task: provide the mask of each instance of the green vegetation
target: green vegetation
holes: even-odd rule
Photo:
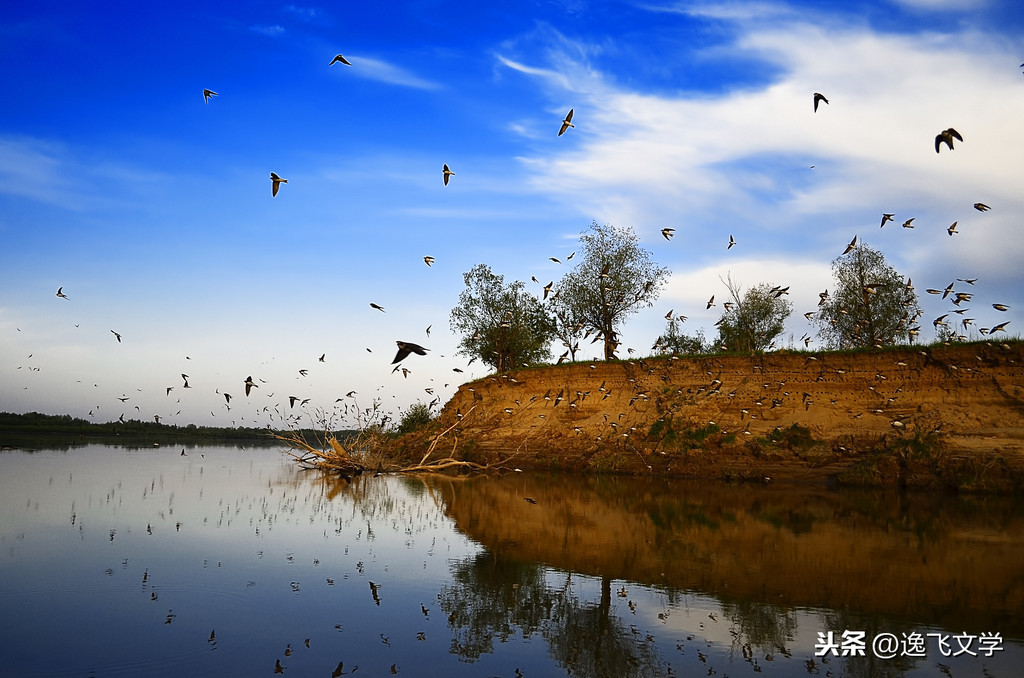
[[[602,226],[595,221],[581,237],[582,253],[575,268],[564,276],[558,284],[556,305],[563,318],[562,339],[573,352],[578,334],[573,335],[573,331],[592,330],[604,341],[604,359],[615,359],[618,346],[618,329],[625,318],[643,307],[650,307],[658,296],[670,273],[669,269],[655,265],[648,251],[640,247],[638,238],[632,228],[618,228],[609,224]]]
[[[67,415],[49,415],[33,412],[22,414],[0,412],[0,432],[16,434],[54,434],[88,436],[126,436],[149,437],[156,439],[194,439],[243,440],[266,439],[269,432],[265,429],[238,427],[210,427],[191,424],[184,426],[162,424],[131,419],[105,423],[94,423]]]
[[[396,434],[401,435],[412,432],[426,426],[432,422],[435,418],[429,405],[418,401],[405,411],[400,421],[395,430]]]
[[[486,264],[479,264],[463,275],[466,288],[460,295],[458,305],[451,311],[450,326],[453,331],[463,335],[459,345],[458,353],[492,366],[500,373],[524,364],[541,360],[549,356],[548,346],[555,332],[554,322],[536,297],[526,292],[521,280],[506,284],[503,276],[494,274]]]
[[[696,427],[688,426],[682,429],[675,429],[672,418],[663,418],[658,420],[650,427],[647,437],[647,441],[659,441],[659,445],[668,450],[681,450],[701,447],[711,438],[721,434],[721,429],[716,423],[710,423],[702,427]]]
[[[828,347],[836,348],[877,347],[910,341],[920,330],[911,324],[919,301],[913,287],[894,269],[886,263],[883,254],[862,243],[832,262],[833,273],[836,279],[836,287],[831,295],[825,297],[813,321],[818,327],[818,336]]]
[[[785,321],[792,312],[792,304],[782,296],[789,290],[762,283],[742,293],[740,286],[732,280],[730,275],[725,282],[732,298],[731,302],[725,302],[726,309],[718,323],[719,331],[717,346],[728,352],[753,353],[766,351],[783,331]]]
[[[687,355],[704,354],[711,348],[704,336],[703,331],[699,329],[695,335],[687,335],[682,332],[680,326],[685,320],[678,316],[673,316],[668,319],[665,332],[656,339],[653,349],[659,354],[666,355]]]

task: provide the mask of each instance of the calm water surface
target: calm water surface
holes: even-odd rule
[[[783,487],[517,474],[494,478],[360,478],[351,483],[299,470],[280,450],[223,447],[131,449],[94,445],[68,451],[5,451],[0,460],[0,676],[272,676],[408,675],[413,676],[749,676],[1019,676],[1024,665],[1024,511],[1016,499],[937,497]],[[821,634],[831,632],[841,650],[844,632],[864,632],[866,657],[816,656]],[[876,658],[871,643],[889,633],[899,643],[892,659]]]

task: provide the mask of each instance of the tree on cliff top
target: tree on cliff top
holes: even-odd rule
[[[724,281],[733,301],[727,303],[726,310],[718,323],[719,333],[717,345],[727,351],[751,353],[763,351],[769,348],[775,338],[783,332],[785,320],[792,313],[792,304],[783,297],[786,291],[778,287],[771,287],[765,283],[756,286],[743,293],[740,287],[730,276]]]
[[[914,311],[918,305],[918,298],[912,287],[896,270],[886,263],[883,254],[863,243],[831,262],[836,285],[832,294],[824,297],[814,321],[818,328],[818,335],[827,346],[834,348],[851,348],[890,345],[909,340]]]
[[[614,359],[618,343],[618,330],[625,317],[644,307],[649,307],[658,296],[670,273],[667,268],[656,266],[649,252],[641,247],[633,228],[618,228],[609,224],[602,226],[593,221],[587,232],[581,235],[583,254],[577,266],[563,277],[558,286],[559,301],[573,310],[572,316],[579,318],[604,341],[605,359]]]
[[[549,357],[548,347],[554,332],[553,322],[538,299],[524,290],[524,283],[517,281],[506,284],[503,276],[494,274],[486,264],[479,264],[463,275],[466,287],[460,295],[458,305],[451,310],[450,325],[452,330],[463,335],[459,345],[458,353],[480,360],[502,372],[524,364],[543,360]]]

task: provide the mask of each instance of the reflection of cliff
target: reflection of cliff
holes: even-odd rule
[[[676,483],[621,477],[577,478],[515,475],[498,478],[482,477],[459,481],[432,479],[459,529],[499,556],[531,561],[589,575],[708,593],[725,599],[852,610],[954,628],[997,630],[1020,638],[1024,629],[1024,519],[1011,503],[992,498],[976,502],[947,497],[934,500],[892,494],[807,491],[785,488]]]
[[[480,450],[518,450],[522,459],[532,454],[572,464],[574,457],[593,455],[600,449],[621,448],[634,463],[653,449],[670,451],[669,460],[656,454],[644,460],[659,470],[668,465],[679,467],[699,462],[691,457],[673,462],[663,423],[661,435],[648,436],[658,419],[666,419],[675,431],[704,427],[710,423],[737,435],[739,444],[795,424],[808,428],[815,439],[829,442],[833,450],[854,440],[872,443],[927,433],[941,427],[941,438],[957,451],[998,453],[1010,467],[1024,472],[1024,343],[972,344],[917,350],[808,354],[798,353],[585,363],[519,371],[464,384],[444,409],[441,423],[452,426],[460,413],[459,440]],[[812,463],[843,464],[842,456],[831,452]],[[807,467],[806,459],[791,459]]]

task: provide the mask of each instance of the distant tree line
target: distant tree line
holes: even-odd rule
[[[21,414],[0,412],[0,432],[25,434],[32,433],[44,434],[49,433],[101,436],[150,436],[158,438],[188,438],[244,440],[267,439],[268,429],[241,427],[220,427],[198,426],[191,424],[184,426],[161,424],[130,419],[120,422],[95,423],[65,414],[61,415],[50,415],[33,412]]]

